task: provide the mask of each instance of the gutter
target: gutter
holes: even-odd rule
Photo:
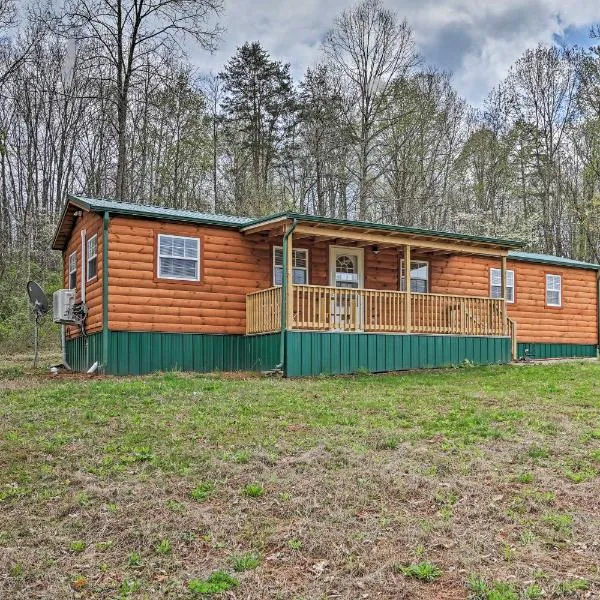
[[[286,232],[283,237],[282,247],[283,259],[283,272],[281,293],[280,338],[280,361],[275,367],[275,369],[284,373],[285,359],[285,341],[287,329],[287,292],[289,283],[288,280],[288,267],[287,263],[288,249],[288,239],[296,228],[298,223],[295,217],[291,223],[287,228]]]
[[[108,232],[110,216],[108,210],[103,213],[103,226],[102,279],[102,365],[103,372],[106,374],[108,361],[108,339],[109,335],[108,322],[108,250]]]

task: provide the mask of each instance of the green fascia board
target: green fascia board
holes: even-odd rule
[[[542,264],[561,266],[594,270],[600,270],[600,265],[598,264],[579,261],[567,258],[550,255],[517,251],[509,251],[508,259],[512,260]]]
[[[69,195],[68,200],[80,207],[95,212],[108,212],[112,214],[117,214],[158,219],[213,225],[236,228],[251,222],[251,218],[236,216],[205,213],[195,211],[161,207],[102,199],[89,198]]]
[[[520,248],[526,245],[524,241],[504,239],[441,231],[365,221],[343,219],[291,212],[282,212],[255,219],[240,226],[241,229],[273,220],[295,219],[299,222],[312,222],[344,226],[348,226],[416,235],[453,239],[492,244],[509,248],[510,247]]]

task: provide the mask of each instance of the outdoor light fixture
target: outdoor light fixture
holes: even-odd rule
[[[373,244],[372,249],[373,254],[378,255],[380,251],[380,249],[378,245],[374,245]]]

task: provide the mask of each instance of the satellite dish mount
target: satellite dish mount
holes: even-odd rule
[[[33,364],[34,368],[37,368],[39,359],[39,326],[44,316],[48,313],[50,308],[47,297],[41,287],[35,281],[28,281],[27,286],[27,291],[31,307],[35,317],[34,336],[34,360]]]

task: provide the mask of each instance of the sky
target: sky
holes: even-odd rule
[[[407,20],[413,31],[418,50],[425,63],[453,73],[455,87],[464,98],[476,107],[481,105],[491,89],[505,77],[511,64],[527,49],[543,43],[591,45],[588,34],[591,25],[600,22],[600,0],[384,0],[384,4]],[[295,80],[300,80],[306,68],[318,60],[321,40],[340,12],[354,4],[348,0],[225,0],[225,11],[219,22],[226,28],[218,51],[212,55],[193,50],[190,57],[200,70],[218,72],[243,42],[259,40],[272,57],[290,63]]]

